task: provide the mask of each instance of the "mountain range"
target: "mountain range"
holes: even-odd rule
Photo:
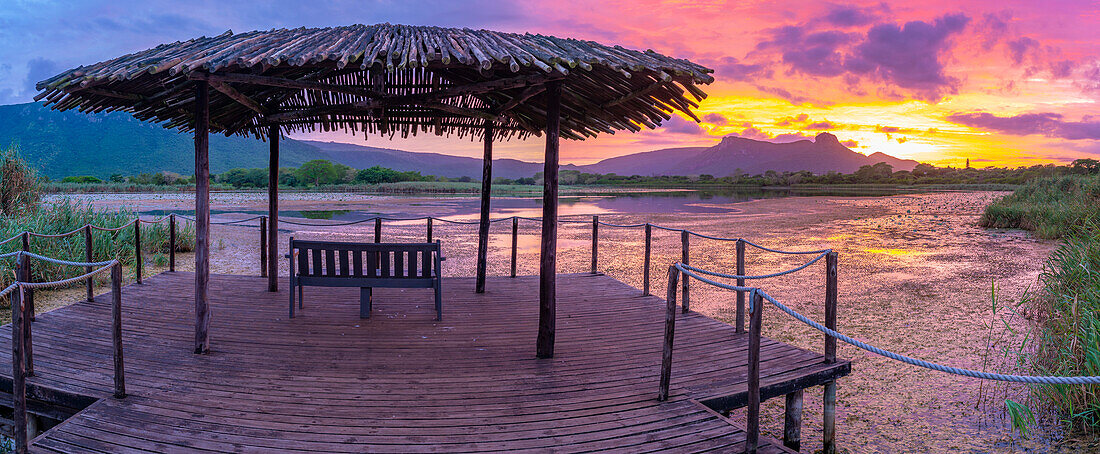
[[[194,164],[192,136],[136,119],[123,112],[88,115],[74,111],[58,112],[34,103],[0,106],[0,147],[16,144],[30,163],[49,178],[77,175],[91,175],[103,178],[115,173],[127,175],[165,170],[187,175],[193,173]],[[709,174],[718,177],[739,173],[756,174],[768,171],[852,172],[863,166],[885,161],[897,170],[912,170],[917,161],[899,159],[882,153],[864,155],[843,146],[833,134],[821,133],[815,139],[786,143],[775,143],[728,136],[715,146],[669,148],[609,158],[590,165],[562,165],[562,170],[644,176]],[[401,171],[414,171],[451,178],[465,176],[480,178],[482,167],[481,159],[436,153],[415,152],[334,142],[284,139],[280,145],[280,166],[297,166],[312,159],[326,159],[356,168],[365,168],[377,165]],[[234,168],[267,167],[268,144],[255,139],[235,136],[210,135],[210,171],[218,173]],[[494,176],[509,178],[529,177],[542,170],[542,164],[511,159],[496,159],[493,168]]]

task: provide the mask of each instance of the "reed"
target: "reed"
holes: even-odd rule
[[[981,220],[982,226],[1031,230],[1042,238],[1062,238],[1064,243],[1044,262],[1037,287],[1026,292],[1019,305],[1034,322],[1033,332],[1027,336],[1018,351],[1020,364],[1036,374],[1061,376],[1100,375],[1100,175],[1070,175],[1032,180],[1013,193],[988,206]],[[1100,431],[1100,385],[1036,385],[1031,388],[1030,405],[1038,407],[1050,407],[1070,429],[1092,432]],[[1010,400],[1006,405],[1015,425],[1023,432],[1034,420],[1030,409]]]
[[[19,235],[25,231],[46,234],[58,234],[68,232],[89,224],[107,228],[114,228],[127,224],[136,217],[135,213],[127,209],[113,210],[100,210],[88,205],[63,200],[55,203],[42,206],[36,211],[18,216],[0,216],[0,240]],[[102,261],[117,258],[127,267],[132,267],[135,262],[134,249],[134,232],[132,228],[126,228],[116,232],[93,231],[93,261]],[[85,261],[84,234],[78,233],[64,238],[30,238],[30,250],[34,253],[64,260]],[[142,255],[166,254],[169,250],[169,235],[167,222],[156,224],[142,224]],[[79,275],[85,271],[82,267],[65,266],[34,260],[32,268],[32,280],[38,282],[62,279]],[[194,229],[189,223],[180,222],[177,226],[177,251],[184,252],[194,250]],[[15,262],[10,259],[2,259],[0,263],[0,285],[7,286],[13,281]],[[19,239],[0,246],[0,254],[21,249],[22,245]],[[103,276],[96,283],[106,283],[107,277]]]

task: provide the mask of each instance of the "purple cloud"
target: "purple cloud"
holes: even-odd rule
[[[1007,46],[1010,57],[1014,63],[1018,65],[1023,63],[1025,58],[1031,53],[1034,52],[1040,48],[1039,42],[1029,37],[1024,36],[1007,42]]]
[[[853,49],[853,55],[845,61],[845,68],[855,73],[873,77],[912,91],[918,98],[928,101],[938,101],[944,94],[957,92],[959,81],[946,75],[941,57],[948,50],[950,37],[962,31],[970,20],[965,14],[948,14],[931,22],[911,21],[900,27],[895,24],[879,24],[869,30],[865,40]]]
[[[776,126],[789,126],[795,124],[800,124],[808,122],[809,118],[807,114],[800,114],[794,117],[783,117],[780,121],[776,122]]]
[[[718,126],[722,126],[728,124],[728,119],[724,116],[720,114],[714,113],[709,113],[703,116],[704,121]]]
[[[692,135],[704,134],[706,131],[698,124],[692,121],[686,120],[674,114],[671,118],[663,123],[660,129],[668,133]]]
[[[849,148],[855,148],[859,145],[858,141],[854,140],[846,140],[841,142],[841,144]]]
[[[726,80],[744,80],[771,79],[775,73],[764,64],[746,64],[742,63],[736,58],[727,56],[716,60],[710,63],[716,71],[716,76]]]
[[[847,27],[852,27],[866,25],[875,20],[876,16],[873,8],[864,8],[848,5],[831,5],[828,11],[824,17],[825,21],[836,26]]]
[[[822,121],[810,123],[804,126],[804,129],[813,130],[827,130],[836,129],[836,125],[828,121]]]
[[[1024,114],[1007,117],[1001,117],[985,112],[975,112],[971,113],[958,113],[945,117],[947,121],[971,127],[1016,135],[1042,135],[1048,137],[1072,140],[1100,140],[1100,121],[1065,121],[1063,115],[1055,113],[1038,113]]]

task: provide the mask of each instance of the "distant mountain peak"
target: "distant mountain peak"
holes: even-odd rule
[[[838,138],[834,135],[828,132],[822,132],[815,136],[814,143],[820,145],[836,145],[843,146],[840,142]]]

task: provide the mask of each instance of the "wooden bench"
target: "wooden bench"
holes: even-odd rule
[[[370,318],[372,306],[372,288],[433,288],[435,293],[436,320],[441,320],[442,310],[441,262],[446,259],[442,256],[441,244],[438,240],[433,243],[358,243],[296,240],[291,237],[288,257],[290,261],[290,317],[294,318],[295,306],[295,287],[297,287],[298,309],[303,307],[302,286],[341,287],[360,287],[360,318]]]

